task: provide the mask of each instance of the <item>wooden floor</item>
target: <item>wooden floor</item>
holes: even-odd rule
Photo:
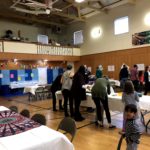
[[[119,132],[122,125],[122,114],[121,114],[117,112],[111,112],[112,117],[112,121],[117,127],[117,129],[113,130],[108,130],[107,127],[104,129],[99,129],[101,128],[95,126],[94,122],[95,118],[95,112],[93,113],[88,113],[85,108],[82,108],[82,113],[83,115],[86,119],[82,122],[77,122],[77,126],[78,130],[77,129],[77,134],[73,142],[74,145],[76,150],[116,150],[118,141],[120,137],[121,136],[117,133]],[[25,108],[30,110],[31,116],[34,114],[38,113],[43,114],[46,116],[47,122],[47,126],[55,130],[56,130],[59,123],[64,116],[63,112],[53,112],[52,109],[52,100],[45,100],[30,102],[27,100],[27,96],[20,96],[22,97],[0,98],[0,105],[8,107],[12,105],[14,105],[18,107],[19,111],[20,111]],[[150,150],[150,134],[144,134],[141,139],[141,143],[139,146],[139,150]],[[126,145],[123,141],[122,150],[125,150]],[[150,118],[150,115],[146,117]]]

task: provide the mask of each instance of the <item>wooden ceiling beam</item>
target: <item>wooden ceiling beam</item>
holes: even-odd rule
[[[21,16],[13,14],[8,13],[10,14],[6,13],[0,13],[0,16],[7,18],[10,18],[19,19],[32,21],[38,23],[49,25],[62,26],[67,26],[64,24],[58,23],[49,21],[41,20],[40,20],[37,18],[30,18],[32,17],[28,18],[30,17]]]
[[[63,10],[67,9],[73,6],[72,2],[71,4],[68,5],[60,9]]]
[[[85,22],[85,19],[83,18],[77,17],[70,14],[60,13],[56,12],[52,12],[52,14],[63,17],[70,19],[74,19],[73,20]]]

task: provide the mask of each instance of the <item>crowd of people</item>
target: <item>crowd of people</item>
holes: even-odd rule
[[[145,89],[144,95],[148,93],[150,85],[149,82],[149,67],[145,67],[145,72],[138,71],[138,67],[139,66],[135,65],[129,70],[128,66],[124,64],[121,69],[119,75],[121,86],[123,92],[122,97],[122,103],[124,104],[123,117],[123,121],[122,130],[120,133],[126,137],[127,145],[127,150],[136,150],[138,146],[141,135],[143,131],[141,127],[140,128],[141,122],[141,118],[138,92]],[[56,106],[56,97],[55,92],[61,89],[64,100],[64,108],[63,108],[62,104],[62,100],[59,100],[59,109],[64,111],[64,116],[66,117],[70,116],[76,121],[82,121],[85,119],[82,115],[80,109],[80,104],[82,100],[86,100],[86,90],[87,86],[85,86],[88,82],[91,74],[86,65],[81,65],[75,74],[72,73],[72,66],[68,65],[65,72],[57,77],[53,83],[51,91],[52,91],[53,105],[53,111],[57,111]],[[103,75],[103,70],[102,66],[98,66],[96,72],[96,76],[95,80],[91,89],[91,95],[96,107],[96,113],[97,123],[102,129],[104,126],[102,109],[103,111],[104,109],[108,123],[108,128],[113,130],[116,126],[111,124],[111,117],[108,102],[108,94],[110,94],[110,88],[111,86],[108,78]],[[68,110],[68,103],[69,107],[70,113]]]
[[[138,65],[134,64],[136,65],[133,65],[133,66],[130,70],[129,67],[126,65],[124,63],[120,71],[119,76],[120,81],[122,90],[124,86],[124,85],[127,80],[131,80],[134,86],[135,90],[135,91],[139,92],[143,92],[144,90],[144,95],[147,95],[148,91],[150,91],[150,67],[148,66],[145,67],[145,71],[138,71]]]

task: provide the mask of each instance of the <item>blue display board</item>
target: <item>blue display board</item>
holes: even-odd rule
[[[18,70],[18,79],[21,79],[18,81],[25,81],[25,70]]]
[[[63,68],[59,68],[58,70],[58,74],[63,74],[64,71]]]
[[[8,70],[3,70],[1,71],[2,75],[2,80],[1,78],[2,82],[2,85],[9,85],[10,83],[10,71]]]
[[[59,74],[58,69],[53,69],[53,82]]]
[[[10,70],[10,82],[18,81],[18,74],[17,70]]]
[[[2,74],[0,69],[0,86],[2,83]]]
[[[30,69],[26,69],[25,72],[25,81],[31,81],[32,79],[32,74],[31,76],[32,70]]]
[[[31,77],[32,75],[32,80],[34,80],[38,81],[39,79],[38,73],[38,69],[34,69],[33,68],[32,73]]]
[[[53,82],[53,70],[51,69],[47,69],[47,83],[50,84]]]

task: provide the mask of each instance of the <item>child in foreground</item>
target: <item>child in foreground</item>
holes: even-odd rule
[[[134,87],[132,83],[132,81],[129,81],[129,80],[125,82],[124,89],[122,97],[122,102],[124,103],[124,107],[125,106],[129,104],[133,104],[137,107],[138,111],[137,109],[136,119],[140,118],[141,117],[140,112],[139,102],[139,98],[137,93],[134,89]],[[126,131],[125,130],[124,128],[126,119],[125,118],[123,113],[123,127],[122,131]]]
[[[126,118],[125,127],[125,133],[124,133],[126,140],[127,145],[127,149],[125,150],[137,150],[138,146],[138,145],[140,142],[140,138],[141,134],[142,134],[140,130],[140,126],[136,121],[137,109],[136,105],[132,104],[128,104],[130,105],[126,105],[125,110],[125,120]]]

